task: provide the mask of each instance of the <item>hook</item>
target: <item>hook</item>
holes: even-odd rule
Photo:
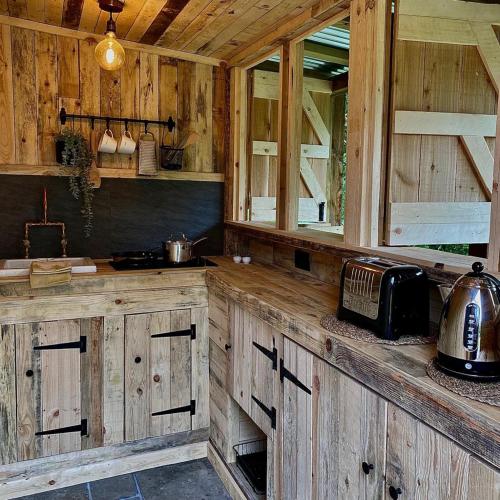
[[[90,119],[91,129],[94,130],[95,126],[95,119],[94,117],[90,117]]]
[[[67,117],[66,109],[63,106],[60,111],[60,121],[61,125],[65,125]]]
[[[128,119],[125,119],[125,131],[128,132],[128,123],[129,123]]]
[[[149,133],[148,132],[148,123],[150,122],[146,121],[144,122],[145,128],[145,134]]]
[[[109,130],[110,128],[110,120],[108,117],[106,120],[106,129]]]

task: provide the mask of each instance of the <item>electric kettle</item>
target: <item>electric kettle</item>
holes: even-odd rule
[[[450,374],[460,377],[481,380],[492,380],[500,378],[500,281],[488,274],[483,272],[484,266],[479,262],[475,262],[472,266],[472,271],[460,277],[454,284],[445,300],[440,321],[437,347],[438,351],[437,360],[439,367]]]

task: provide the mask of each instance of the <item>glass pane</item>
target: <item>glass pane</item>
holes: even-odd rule
[[[349,19],[345,19],[311,35],[304,40],[303,77],[302,146],[300,164],[300,176],[298,221],[299,227],[305,227],[334,233],[343,234],[346,164],[347,120],[347,97],[349,62],[349,48],[350,40]]]

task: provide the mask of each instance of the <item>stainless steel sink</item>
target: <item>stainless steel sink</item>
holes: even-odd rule
[[[66,262],[72,266],[72,273],[96,273],[96,265],[89,257],[68,257],[66,258],[49,258],[27,259],[10,259],[0,260],[0,277],[25,276],[29,276],[30,267],[32,262]]]

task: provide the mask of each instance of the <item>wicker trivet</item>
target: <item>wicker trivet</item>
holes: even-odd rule
[[[427,373],[430,378],[440,385],[457,394],[464,397],[494,406],[500,407],[500,382],[482,382],[458,378],[454,377],[443,372],[438,368],[435,358],[428,363],[426,369]]]
[[[338,320],[335,314],[328,314],[321,319],[321,325],[330,332],[353,339],[371,343],[395,345],[412,345],[431,344],[436,342],[436,338],[432,336],[428,337],[421,336],[403,335],[397,340],[390,340],[379,338],[372,332],[350,323],[346,321],[342,321]]]

